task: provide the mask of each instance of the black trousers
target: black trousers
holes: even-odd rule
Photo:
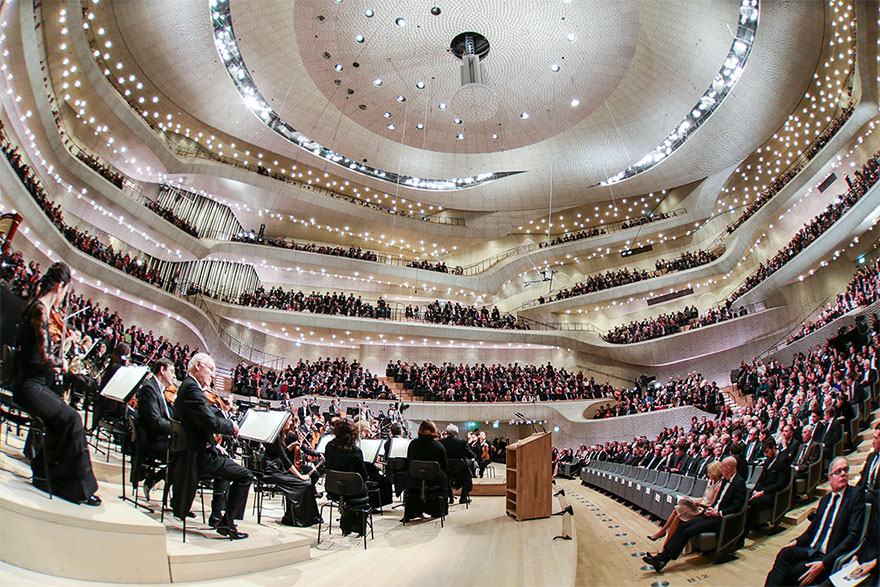
[[[747,517],[746,531],[757,528],[758,524],[757,519],[760,512],[766,510],[771,510],[773,507],[774,499],[774,495],[770,494],[764,494],[749,501]]]
[[[209,449],[206,453],[199,469],[202,476],[214,477],[214,499],[212,503],[212,518],[220,517],[220,524],[235,528],[234,520],[243,518],[250,487],[253,481],[253,475],[249,470],[238,464],[215,449]],[[220,513],[225,506],[225,515]],[[226,495],[225,504],[222,496]]]
[[[44,451],[47,458],[53,493],[69,501],[76,502],[84,501],[97,492],[98,485],[93,472],[82,420],[77,412],[46,386],[41,379],[26,379],[15,388],[14,399],[26,412],[41,419],[46,427],[46,435],[43,444],[31,462],[35,485],[46,491],[44,463]]]
[[[678,558],[690,539],[699,534],[705,532],[718,532],[720,524],[721,517],[711,517],[702,515],[691,520],[681,523],[664,548],[658,557],[667,562]]]
[[[773,566],[766,579],[765,586],[775,586],[798,585],[799,577],[807,571],[806,563],[821,560],[821,552],[797,545],[784,548],[778,553]],[[811,584],[820,584],[827,578],[829,569],[825,569]]]

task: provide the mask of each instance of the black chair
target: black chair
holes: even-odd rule
[[[445,483],[432,487],[428,483],[442,480],[440,464],[436,461],[421,461],[415,460],[410,462],[409,471],[410,476],[420,481],[420,490],[417,496],[411,495],[411,489],[407,488],[405,500],[407,505],[405,507],[404,525],[409,520],[408,516],[412,510],[419,506],[419,511],[430,511],[429,503],[436,504],[437,508],[433,511],[440,511],[441,527],[443,527],[448,510],[448,503]],[[419,498],[418,504],[414,498]]]
[[[789,475],[789,480],[785,487],[775,494],[772,508],[762,510],[757,513],[756,522],[760,524],[768,523],[770,527],[770,533],[773,534],[783,531],[780,523],[791,507],[793,483],[793,475]]]
[[[471,472],[467,465],[463,459],[448,459],[447,464],[447,476],[449,487],[449,493],[450,499],[452,499],[453,493],[453,489],[461,489],[460,484],[455,480],[464,475],[470,476]],[[466,509],[469,509],[469,502],[465,502]]]
[[[153,513],[153,509],[146,505],[138,502],[138,497],[141,480],[145,480],[144,497],[148,502],[150,499],[148,487],[152,485],[156,479],[163,478],[168,464],[158,460],[148,453],[146,436],[136,411],[132,410],[129,413],[129,422],[133,449],[131,459],[131,473],[130,480],[134,494],[133,503],[136,507],[140,506]],[[125,483],[123,478],[123,489]],[[126,499],[123,491],[123,498]]]
[[[794,496],[802,497],[805,500],[809,500],[811,494],[818,486],[821,480],[823,465],[822,451],[825,450],[820,446],[820,457],[808,466],[807,476],[795,478],[794,483]]]
[[[712,559],[715,564],[727,562],[736,558],[733,554],[740,546],[746,530],[746,513],[748,502],[745,502],[740,510],[722,517],[721,524],[718,533],[708,532],[700,533],[691,539],[690,544],[694,549],[702,552],[705,557]]]
[[[168,497],[171,484],[171,464],[174,458],[179,458],[183,459],[187,446],[187,439],[181,423],[178,420],[170,419],[171,433],[167,459],[166,476],[163,490],[162,509],[160,520],[164,523],[164,514],[167,507]],[[198,490],[200,495],[203,524],[205,521],[204,494],[204,489],[209,487],[205,479],[199,480]],[[186,534],[186,522],[187,514],[182,519],[183,525],[183,542],[185,542]],[[230,540],[234,539],[230,536]]]
[[[15,369],[17,348],[9,345],[3,345],[0,357],[0,426],[5,425],[8,442],[8,429],[10,425],[16,425],[16,436],[20,435],[23,428],[29,430],[24,449],[24,454],[29,460],[33,460],[38,450],[35,444],[45,442],[46,432],[45,423],[38,417],[30,414],[14,400],[11,390],[15,381]],[[44,477],[33,476],[32,482],[40,480],[45,481],[49,500],[53,499],[48,453],[42,450]]]
[[[859,540],[853,548],[847,552],[842,554],[836,559],[831,572],[832,574],[837,572],[854,557],[864,542],[869,525],[872,512],[872,503],[865,503],[865,516]]]
[[[372,511],[364,482],[359,473],[335,471],[327,471],[324,483],[324,488],[329,501],[321,506],[317,543],[320,544],[323,519],[323,511],[325,507],[330,507],[328,534],[332,532],[332,514],[334,505],[341,510],[345,509],[350,512],[361,513],[361,526],[363,530],[364,546],[366,551],[367,545],[366,530],[369,526],[371,540],[374,537]]]

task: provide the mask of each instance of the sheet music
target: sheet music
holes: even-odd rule
[[[120,366],[100,393],[101,396],[122,402],[127,402],[143,379],[149,374],[149,367],[143,366]]]
[[[380,450],[384,444],[384,439],[360,439],[358,444],[362,451],[364,462],[373,463],[375,462]]]
[[[391,438],[391,446],[387,458],[406,458],[407,456],[408,447],[411,441],[410,439],[400,438]]]
[[[274,442],[290,415],[288,411],[266,411],[251,409],[246,412],[239,429],[239,437],[244,439],[257,441],[265,443],[270,443]]]
[[[326,447],[329,442],[335,438],[335,434],[324,434],[320,439],[315,451],[322,455],[325,454]]]

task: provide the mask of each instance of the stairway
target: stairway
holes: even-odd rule
[[[417,397],[413,395],[413,390],[404,388],[402,383],[395,382],[392,377],[379,377],[378,379],[389,387],[392,393],[394,393],[400,400],[406,403],[421,402],[425,400],[421,397]]]

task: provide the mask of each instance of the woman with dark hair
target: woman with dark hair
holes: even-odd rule
[[[405,502],[405,509],[404,520],[409,520],[420,517],[428,510],[436,518],[438,510],[444,512],[448,509],[446,488],[448,483],[445,473],[448,467],[448,462],[445,447],[437,440],[438,430],[433,420],[423,420],[419,426],[417,438],[410,442],[407,452],[407,467],[414,461],[436,461],[439,465],[440,473],[437,478],[427,483],[426,492],[426,500],[430,503],[425,503],[421,498],[421,480],[411,476],[407,476],[407,494]],[[428,494],[442,496],[435,504],[428,499]]]
[[[125,419],[126,409],[126,404],[100,395],[96,399],[95,412],[93,418],[94,426],[96,426],[100,420],[120,422]],[[99,391],[104,388],[119,368],[129,364],[130,348],[125,342],[118,342],[111,354],[109,362],[102,375],[99,386]]]
[[[294,462],[294,455],[290,452],[285,440],[293,429],[294,419],[291,415],[275,442],[265,446],[265,464],[263,482],[276,484],[285,495],[285,512],[281,524],[303,527],[311,526],[320,521],[316,499],[316,493],[309,476],[299,471]]]
[[[68,292],[71,276],[68,266],[57,261],[48,269],[41,279],[37,293],[24,307],[17,340],[16,379],[13,389],[15,401],[30,414],[41,419],[47,429],[43,444],[31,461],[34,486],[47,491],[47,479],[51,479],[51,487],[54,494],[72,502],[95,506],[102,503],[96,495],[98,485],[93,473],[82,421],[78,413],[54,391],[56,377],[66,366],[49,334],[49,315],[51,310],[61,304]],[[43,466],[48,461],[48,472]]]
[[[368,477],[363,458],[363,453],[357,444],[358,438],[357,428],[350,418],[340,418],[335,421],[333,430],[335,438],[328,443],[325,450],[325,463],[327,471],[351,472],[358,473],[364,481],[364,490],[362,494],[348,499],[367,500],[366,482]],[[343,535],[350,534],[353,530],[362,535],[365,530],[363,526],[363,520],[360,514],[347,511],[341,508],[340,512],[341,516],[340,525]]]

